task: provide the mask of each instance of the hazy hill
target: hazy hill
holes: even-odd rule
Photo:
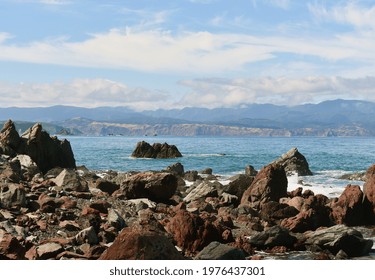
[[[55,131],[64,128],[75,134],[105,135],[112,134],[135,135],[155,134],[172,135],[249,135],[272,136],[276,135],[285,136],[295,135],[340,136],[375,136],[375,103],[355,100],[343,100],[339,99],[315,104],[308,104],[296,106],[281,106],[269,104],[252,104],[238,108],[218,108],[214,109],[200,108],[188,108],[180,109],[147,111],[137,112],[125,107],[108,107],[86,108],[67,106],[55,106],[43,108],[18,108],[14,107],[0,108],[0,120],[12,119],[16,121],[41,122],[49,122],[56,126]]]

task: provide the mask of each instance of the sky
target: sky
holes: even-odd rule
[[[254,103],[269,103],[281,105],[293,105],[318,102],[340,98],[375,101],[375,0],[363,0],[350,1],[298,0],[138,0],[0,0],[0,107],[42,107],[54,105],[66,105],[87,107],[110,106],[125,106],[139,111],[191,107],[239,107]]]

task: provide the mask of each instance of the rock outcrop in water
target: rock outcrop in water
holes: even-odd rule
[[[287,174],[292,173],[296,173],[300,176],[304,176],[313,175],[310,169],[309,170],[309,165],[304,155],[303,155],[299,152],[297,148],[293,148],[288,151],[288,152],[284,154],[278,159],[273,162],[273,163],[282,165],[287,173]]]
[[[19,136],[14,124],[10,119],[4,125],[4,126],[0,132],[0,154],[4,154],[13,157],[20,155],[28,155],[37,165],[40,170],[44,173],[55,167],[72,168],[76,167],[74,156],[70,144],[67,140],[60,140],[55,137],[51,137],[47,132],[43,131],[41,124],[36,124],[25,132],[23,135]]]
[[[160,144],[162,143],[155,143],[152,145],[144,141],[140,141],[142,142],[138,142],[136,147],[131,156],[137,158],[173,158],[182,157],[182,155],[179,151],[175,145],[170,145],[166,143]]]
[[[349,185],[339,199],[331,199],[301,188],[287,193],[286,172],[283,165],[273,163],[266,166],[254,177],[249,174],[240,174],[232,178],[225,186],[212,177],[208,180],[200,176],[185,176],[196,172],[185,171],[181,163],[160,172],[156,171],[120,173],[111,171],[100,177],[86,168],[57,168],[31,176],[36,170],[30,159],[17,156],[18,146],[25,141],[14,132],[10,122],[8,128],[2,131],[2,151],[8,151],[7,155],[0,155],[0,259],[39,259],[87,259],[91,260],[140,259],[259,259],[269,255],[277,259],[301,251],[308,253],[308,259],[339,259],[366,256],[371,252],[373,243],[368,237],[374,238],[374,222],[357,216],[370,217],[374,215],[373,187],[375,166],[369,169],[364,193],[356,186]],[[187,177],[193,181],[188,187],[183,184]],[[355,229],[349,225],[357,225]]]

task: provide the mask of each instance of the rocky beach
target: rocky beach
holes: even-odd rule
[[[184,170],[183,164],[177,163],[158,171],[127,172],[90,170],[83,166],[76,166],[73,150],[68,140],[61,140],[45,132],[40,124],[36,124],[19,136],[13,122],[9,120],[0,131],[0,260],[43,260],[47,259],[108,260],[164,260],[168,259],[205,260],[311,259],[364,259],[374,258],[373,242],[375,235],[375,165],[369,167],[364,177],[364,186],[348,185],[339,197],[331,198],[313,192],[306,187],[288,191],[287,175],[291,173],[307,176],[312,174],[307,160],[296,148],[292,148],[275,161],[271,162],[258,171],[250,166],[244,167],[244,173],[232,177],[227,184],[222,184],[209,168],[202,170]],[[182,157],[176,147],[165,144],[150,144],[143,142],[136,146],[133,156],[154,158],[171,157]]]

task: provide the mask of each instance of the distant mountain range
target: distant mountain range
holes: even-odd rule
[[[237,108],[219,108],[215,109],[199,108],[191,108],[137,112],[125,107],[108,107],[86,108],[67,106],[59,106],[31,108],[20,108],[14,107],[0,108],[0,120],[6,121],[8,119],[13,119],[22,131],[27,126],[27,122],[43,122],[46,130],[54,134],[59,133],[81,135],[163,135],[190,136],[206,135],[219,136],[375,136],[375,103],[365,101],[339,99],[315,104],[309,104],[294,106],[283,106],[268,104],[253,104]]]

